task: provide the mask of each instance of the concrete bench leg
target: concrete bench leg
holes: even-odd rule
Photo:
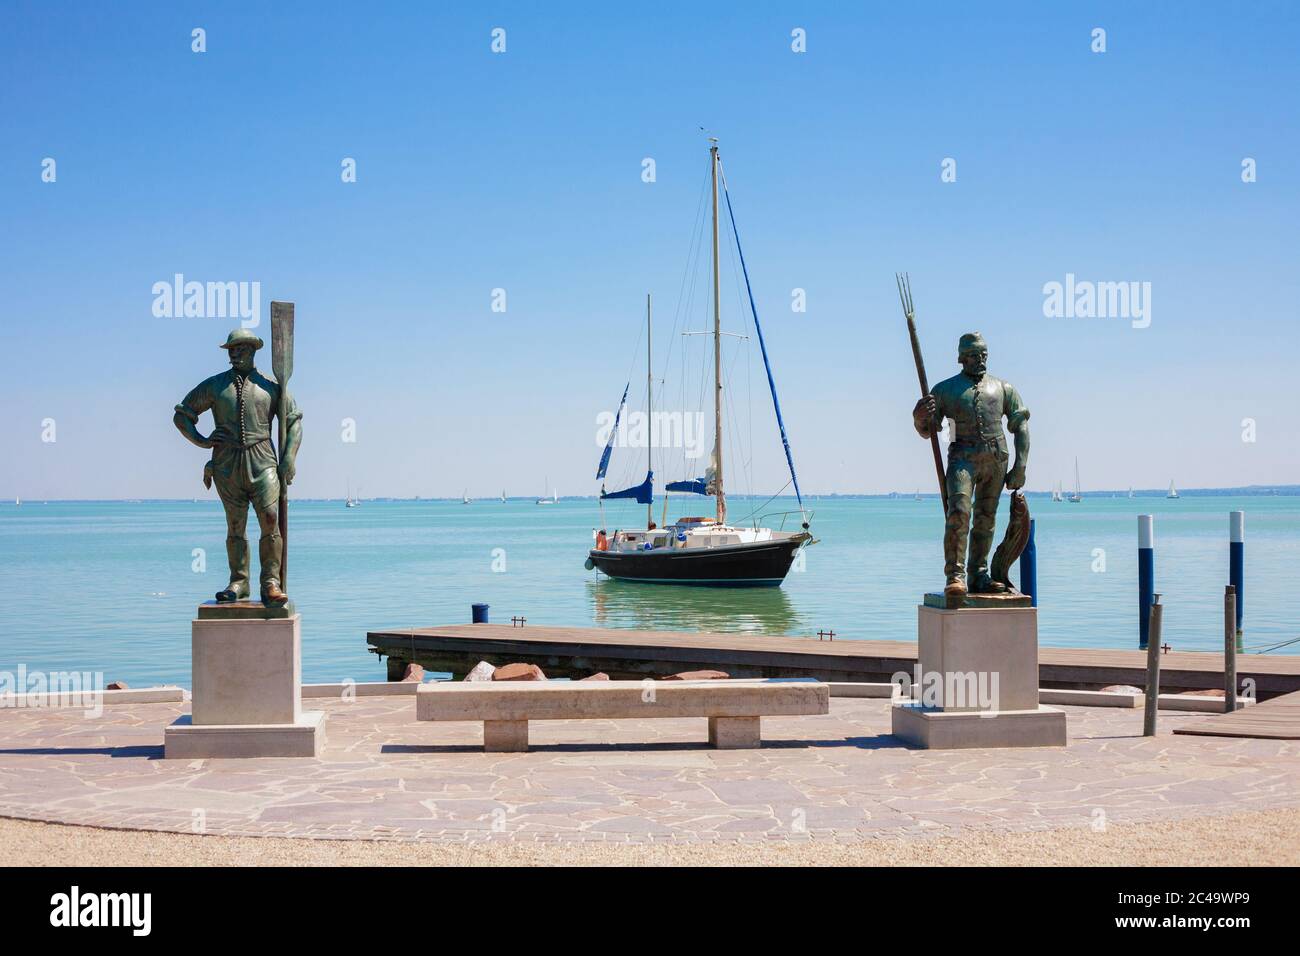
[[[712,717],[708,719],[709,731],[709,744],[718,749],[752,749],[761,747],[760,717]]]
[[[484,752],[527,752],[529,744],[528,720],[504,720],[502,721],[483,721]]]

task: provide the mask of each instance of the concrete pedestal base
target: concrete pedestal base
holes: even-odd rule
[[[1066,746],[1066,713],[1039,704],[1036,608],[1028,607],[965,607],[952,610],[923,605],[918,608],[918,664],[910,699],[894,704],[891,713],[892,735],[919,748],[945,749]]]
[[[192,715],[180,718],[165,730],[165,758],[282,757],[317,757],[324,740],[323,712],[303,713],[301,709],[301,661],[300,616],[296,613],[284,618],[210,619],[202,616],[192,621]]]
[[[165,757],[169,759],[202,759],[272,757],[318,757],[325,741],[324,712],[303,712],[294,724],[193,725],[189,716],[182,716],[165,730]]]
[[[892,735],[914,746],[927,749],[968,749],[1065,746],[1067,742],[1066,714],[1058,709],[1041,705],[1033,710],[980,712],[961,711],[951,712],[922,707],[914,702],[908,701],[894,705],[892,709]]]

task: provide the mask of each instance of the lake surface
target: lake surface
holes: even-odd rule
[[[600,514],[595,501],[566,501],[540,508],[531,501],[369,501],[351,510],[339,502],[292,502],[289,589],[302,617],[305,681],[383,680],[383,663],[366,649],[366,630],[468,622],[471,602],[488,602],[494,622],[524,615],[530,625],[575,625],[809,636],[834,629],[836,640],[916,640],[916,605],[924,592],[942,586],[941,513],[934,496],[923,499],[825,499],[808,502],[819,543],[806,551],[805,569],[792,571],[782,589],[733,590],[619,583],[582,568]],[[216,497],[195,502],[6,502],[0,505],[0,670],[96,671],[131,684],[190,683],[190,624],[196,604],[225,586],[224,519]],[[1156,515],[1156,589],[1165,596],[1164,639],[1177,650],[1221,650],[1223,588],[1228,575],[1228,511],[1246,511],[1245,650],[1259,650],[1300,637],[1300,496],[1086,498],[1081,504],[1053,503],[1044,496],[1029,498],[1036,526],[1042,645],[1137,648],[1137,519],[1139,512]],[[622,504],[607,511],[609,529],[645,520],[640,506]],[[744,499],[731,499],[733,519],[750,510]],[[205,549],[206,570],[195,570],[194,549]],[[1300,653],[1300,642],[1273,652]],[[782,500],[766,510],[792,507]]]

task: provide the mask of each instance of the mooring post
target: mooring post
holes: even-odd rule
[[[1036,562],[1035,521],[1031,518],[1029,526],[1028,541],[1019,559],[1020,567],[1021,593],[1031,596],[1033,608],[1038,606],[1038,596],[1036,580]]]
[[[1153,516],[1149,514],[1138,515],[1139,639],[1139,649],[1147,648],[1149,643],[1150,624],[1154,590],[1154,539]]]
[[[1224,603],[1224,645],[1225,713],[1233,713],[1237,707],[1236,699],[1237,695],[1236,663],[1237,625],[1239,620],[1235,586],[1228,584],[1225,588]]]
[[[1159,604],[1160,594],[1153,594],[1150,606],[1149,639],[1147,646],[1147,663],[1144,723],[1144,736],[1154,736],[1156,732],[1159,691],[1160,663],[1160,641],[1163,607]]]
[[[1242,634],[1244,603],[1244,511],[1232,511],[1230,515],[1230,535],[1229,580],[1235,592],[1235,629],[1238,640]]]

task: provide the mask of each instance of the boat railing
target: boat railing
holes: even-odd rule
[[[792,516],[800,516],[801,521],[806,521],[810,523],[814,513],[810,511],[792,510],[790,511],[770,512],[766,512],[758,516],[754,522],[754,526],[755,530],[763,526],[770,519],[779,517],[781,521],[780,527],[775,530],[784,531],[786,521]]]

